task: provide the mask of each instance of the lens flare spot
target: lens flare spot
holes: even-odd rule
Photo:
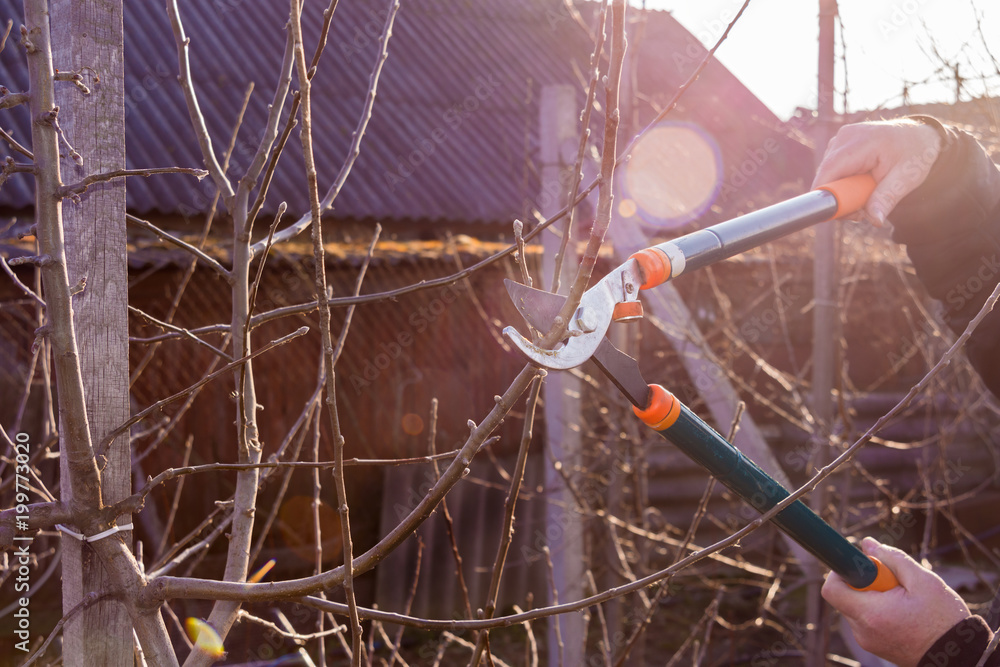
[[[624,218],[630,218],[637,213],[637,207],[633,199],[623,199],[618,207],[619,215]]]
[[[625,198],[634,202],[643,221],[662,229],[674,228],[698,218],[710,207],[718,193],[721,182],[722,168],[721,153],[715,140],[703,129],[691,123],[666,122],[650,130],[634,149],[625,169],[624,182]]]
[[[408,413],[402,417],[402,428],[405,433],[412,436],[419,435],[424,429],[424,424],[422,418],[418,415],[414,413]]]
[[[185,622],[185,627],[190,640],[194,643],[196,647],[217,658],[223,656],[225,652],[222,639],[214,628],[204,620],[192,617],[188,617]]]
[[[262,566],[259,570],[249,577],[248,582],[251,583],[259,583],[276,564],[276,559],[272,558]]]

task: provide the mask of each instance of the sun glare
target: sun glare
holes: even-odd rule
[[[650,130],[633,150],[631,157],[624,167],[623,200],[618,210],[625,218],[637,213],[646,223],[661,229],[673,228],[699,217],[712,203],[718,191],[721,178],[721,159],[718,146],[713,138],[698,126],[690,123],[666,122]]]

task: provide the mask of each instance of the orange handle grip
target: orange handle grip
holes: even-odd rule
[[[856,212],[863,208],[874,191],[876,183],[871,174],[866,173],[840,179],[819,187],[815,189],[829,191],[837,199],[838,207],[833,218],[840,218]]]
[[[883,592],[891,590],[899,585],[898,580],[888,567],[876,558],[870,557],[877,567],[878,571],[875,580],[866,587],[854,590],[865,591],[872,591]]]
[[[630,259],[634,259],[640,267],[642,283],[640,289],[645,290],[659,285],[667,281],[671,277],[672,266],[669,257],[660,249],[656,247],[650,247],[632,254]]]

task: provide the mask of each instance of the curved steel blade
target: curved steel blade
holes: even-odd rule
[[[552,326],[556,317],[566,300],[565,296],[539,290],[508,279],[504,280],[505,287],[512,302],[518,311],[530,326],[542,332],[548,331]]]
[[[503,331],[504,335],[530,359],[542,367],[557,370],[564,370],[576,367],[592,357],[604,338],[610,323],[610,314],[604,322],[598,321],[596,328],[586,333],[572,327],[567,332],[567,338],[550,350],[543,349],[526,339],[512,327],[506,327]]]
[[[604,336],[591,357],[601,370],[632,404],[645,408],[648,404],[648,385],[643,378],[637,361],[614,346],[609,339]],[[515,306],[530,326],[541,331],[549,330],[565,301],[565,297],[536,289],[505,279],[505,286]],[[507,327],[503,333],[522,353],[540,366],[551,368],[546,362],[551,358],[543,353],[549,352],[535,346],[512,327]]]

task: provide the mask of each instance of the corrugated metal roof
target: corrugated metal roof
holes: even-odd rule
[[[509,218],[538,186],[526,166],[535,148],[538,89],[546,83],[573,81],[571,60],[587,53],[586,36],[570,21],[559,22],[557,32],[539,33],[539,25],[548,26],[547,13],[560,12],[560,0],[506,0],[502,2],[435,0],[404,3],[397,17],[370,124],[354,171],[334,207],[338,216],[354,218],[495,221]],[[205,2],[181,0],[181,12],[191,44],[193,75],[204,115],[217,151],[224,151],[249,81],[256,85],[229,171],[236,179],[252,158],[273,92],[285,39],[287,4],[257,0]],[[125,4],[127,127],[128,166],[201,165],[202,161],[176,78],[176,48],[162,3],[129,2]],[[314,81],[314,135],[321,187],[335,176],[347,152],[363,104],[388,2],[351,0],[338,5],[326,50]],[[139,213],[184,211],[183,205],[203,210],[214,188],[208,178],[195,189],[190,179],[167,176],[129,181],[129,208]],[[289,142],[269,194],[270,208],[285,200],[293,213],[308,210],[297,133]],[[13,90],[27,88],[21,52],[10,43],[0,59],[3,81]],[[30,179],[18,177],[3,186],[0,202],[15,208],[31,206]],[[303,19],[309,55],[314,47],[326,1],[306,2]],[[28,140],[27,115],[20,113],[5,119],[22,141]],[[4,15],[20,16],[19,2],[3,0]]]
[[[354,170],[334,207],[337,218],[469,222],[503,222],[523,213],[525,200],[537,196],[538,180],[534,164],[538,143],[538,103],[542,85],[565,82],[579,87],[581,103],[592,42],[560,0],[417,0],[404,2],[397,16],[371,120]],[[256,84],[228,171],[235,182],[253,157],[273,93],[285,39],[286,3],[257,0],[180,0],[181,13],[190,41],[193,75],[207,125],[220,156],[228,143],[248,83]],[[202,160],[176,77],[177,55],[163,3],[125,2],[127,160],[131,168],[173,165],[201,166]],[[338,4],[327,46],[314,81],[314,136],[321,189],[334,178],[348,150],[365,97],[388,0],[346,0]],[[722,135],[723,155],[736,155],[753,139],[732,126],[779,125],[778,120],[723,67],[714,63],[691,93],[681,118],[700,117],[711,132]],[[694,37],[664,12],[649,12],[644,37],[637,41],[638,84],[646,100],[670,96],[695,63],[690,57]],[[138,214],[204,211],[215,190],[209,178],[195,186],[189,177],[170,175],[129,180],[128,205]],[[298,133],[291,138],[269,191],[269,210],[285,200],[293,214],[308,210]],[[13,91],[27,87],[21,50],[11,43],[0,56],[0,78]],[[0,207],[26,208],[32,205],[30,178],[16,174],[0,190]],[[303,20],[307,54],[312,54],[327,1],[306,2]],[[29,141],[27,114],[17,108],[2,120],[23,143]],[[22,8],[16,0],[0,0],[6,16],[20,17]],[[593,22],[593,3],[583,3],[585,21]]]

